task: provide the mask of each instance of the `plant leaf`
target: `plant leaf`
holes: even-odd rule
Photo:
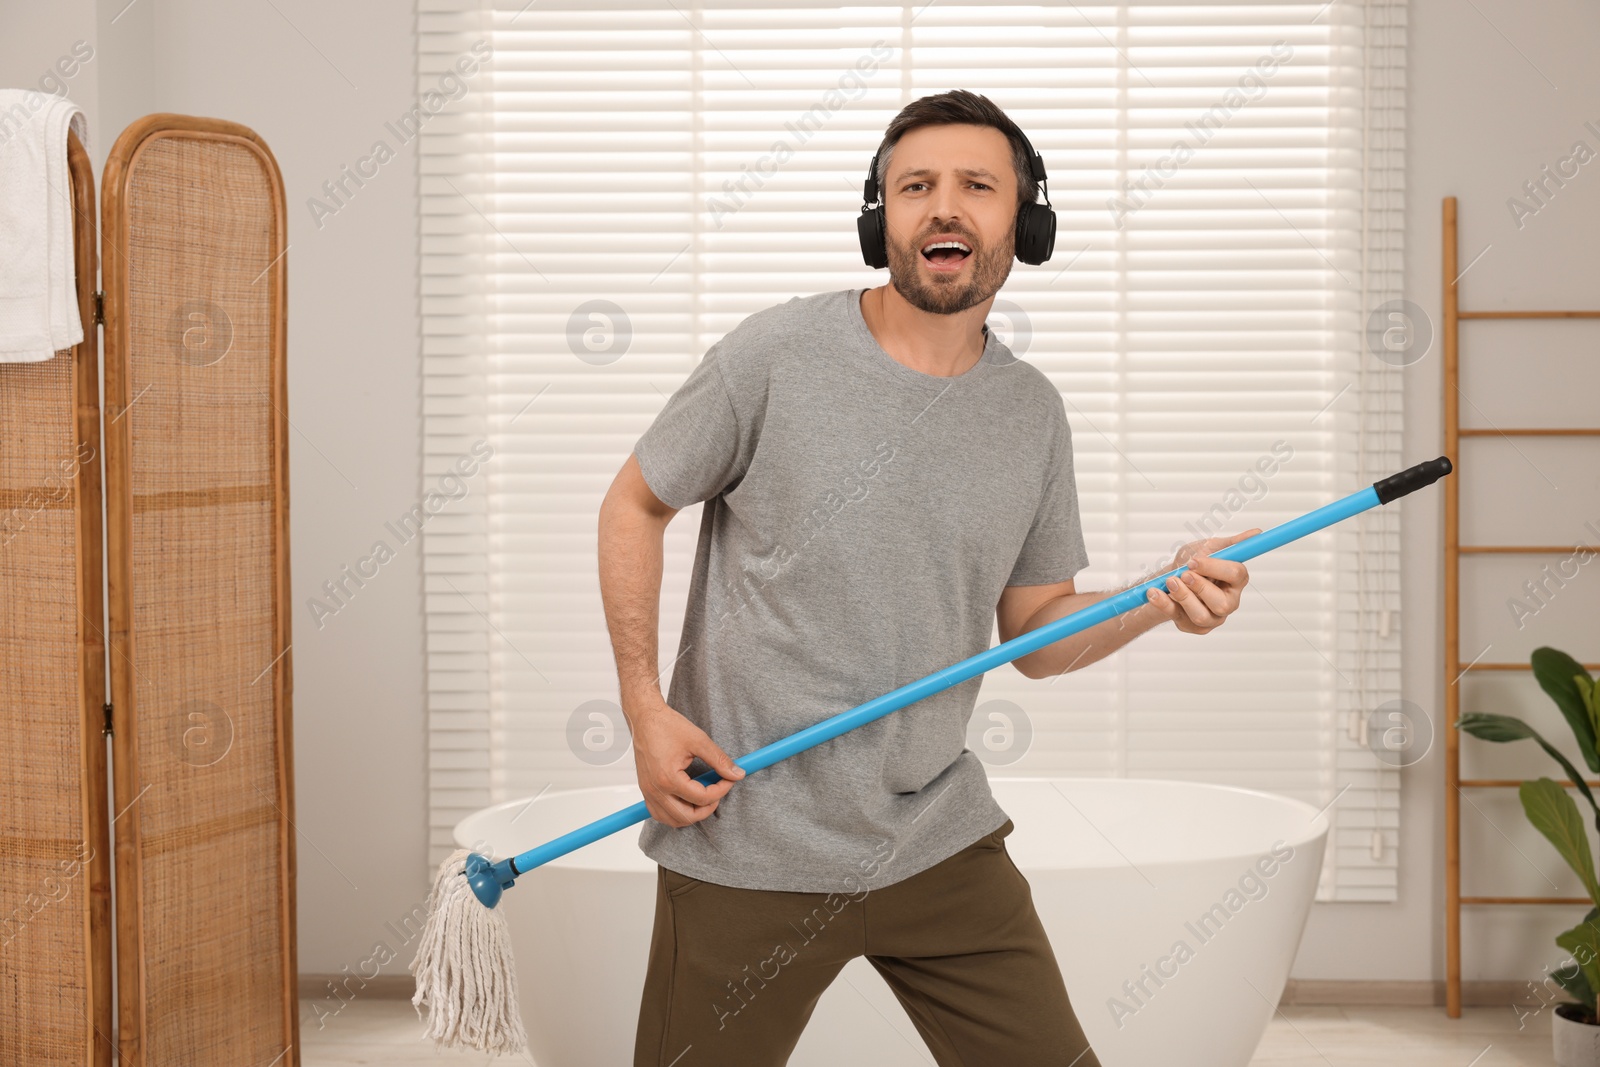
[[[1597,880],[1584,823],[1574,802],[1562,786],[1547,778],[1540,778],[1534,781],[1523,782],[1518,791],[1528,820],[1548,839],[1571,868],[1583,881],[1592,902],[1600,907],[1600,884]],[[1589,923],[1582,923],[1578,929],[1590,929],[1600,936],[1600,929]],[[1591,962],[1596,968],[1600,968],[1600,952]],[[1600,979],[1600,970],[1593,976]]]
[[[1551,977],[1558,985],[1584,1005],[1592,1012],[1596,1011],[1597,997],[1580,965],[1571,969],[1570,977],[1564,964],[1563,967],[1551,970]]]
[[[1493,742],[1506,742],[1539,736],[1534,730],[1521,720],[1510,716],[1489,713],[1465,712],[1459,715],[1458,728],[1474,736]]]
[[[1459,716],[1457,725],[1459,729],[1482,739],[1497,742],[1504,742],[1523,739],[1533,739],[1554,759],[1563,767],[1569,780],[1573,781],[1596,812],[1597,825],[1600,825],[1600,808],[1584,778],[1567,758],[1530,726],[1515,717],[1487,713],[1467,712]]]
[[[1595,987],[1591,985],[1574,956],[1574,965],[1570,969],[1564,964],[1550,971],[1550,976],[1562,988],[1583,1004],[1592,1013],[1596,1011],[1597,999]],[[1594,924],[1596,919],[1600,917],[1600,907],[1590,909],[1582,922],[1587,925]]]
[[[1593,991],[1600,988],[1600,924],[1587,920],[1556,937],[1556,944],[1572,954],[1580,969],[1580,977],[1587,985],[1589,992],[1586,999],[1569,982],[1558,977],[1557,981],[1565,988],[1579,996],[1593,1013],[1595,997]]]
[[[1585,672],[1573,676],[1573,681],[1588,712],[1590,721],[1600,737],[1600,709],[1597,709],[1596,692],[1596,684]]]
[[[1555,702],[1573,731],[1584,759],[1591,770],[1600,771],[1600,757],[1596,750],[1596,728],[1574,676],[1581,674],[1587,678],[1587,671],[1570,655],[1549,647],[1539,647],[1531,653],[1530,659],[1533,672],[1541,687]]]

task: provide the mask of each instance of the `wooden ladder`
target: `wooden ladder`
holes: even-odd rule
[[[1462,476],[1444,479],[1444,667],[1446,766],[1447,1014],[1454,1019],[1461,1016],[1461,906],[1466,905],[1592,905],[1586,897],[1506,896],[1461,896],[1460,803],[1465,788],[1507,788],[1521,786],[1521,779],[1460,778],[1460,679],[1469,672],[1531,670],[1530,663],[1461,661],[1459,580],[1461,555],[1484,554],[1541,555],[1572,553],[1586,548],[1600,553],[1600,545],[1460,545],[1460,496]],[[1445,452],[1455,469],[1460,467],[1459,444],[1461,437],[1505,437],[1600,436],[1600,428],[1525,427],[1509,429],[1461,428],[1459,414],[1459,323],[1463,320],[1512,319],[1600,319],[1600,310],[1462,311],[1458,303],[1457,198],[1443,199],[1443,393]],[[1600,664],[1584,663],[1590,672],[1600,668]],[[1575,783],[1562,779],[1564,787]]]

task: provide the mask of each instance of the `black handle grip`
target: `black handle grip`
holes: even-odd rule
[[[1373,487],[1382,505],[1432,484],[1452,471],[1452,464],[1448,458],[1443,456],[1426,461],[1374,483]]]

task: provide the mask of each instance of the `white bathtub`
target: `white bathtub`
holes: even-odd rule
[[[1167,780],[993,777],[994,796],[1016,825],[1006,845],[1029,883],[1078,1015],[1103,1067],[1245,1067],[1285,986],[1316,888],[1329,821],[1306,803],[1262,792]],[[524,1017],[537,1067],[617,1067],[630,1063],[654,913],[655,864],[638,850],[635,826],[525,873],[501,902],[512,928]],[[823,996],[789,1063],[793,1067],[927,1067],[932,1057],[887,986],[864,959],[852,960]],[[463,848],[487,840],[497,859],[526,850],[641,799],[636,786],[614,786],[545,794],[531,805],[524,799],[481,810],[458,824],[454,837]],[[1199,920],[1216,906],[1215,918],[1203,929]]]

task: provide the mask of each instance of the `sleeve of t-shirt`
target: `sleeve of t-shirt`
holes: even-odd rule
[[[713,497],[741,477],[748,464],[748,447],[741,434],[741,426],[719,364],[726,356],[725,339],[712,345],[638,440],[633,449],[645,481],[656,496],[671,508],[680,509]]]
[[[1031,527],[1006,585],[1040,585],[1066,581],[1089,564],[1080,519],[1072,458],[1070,426],[1063,407],[1056,416],[1053,431],[1051,469]]]

